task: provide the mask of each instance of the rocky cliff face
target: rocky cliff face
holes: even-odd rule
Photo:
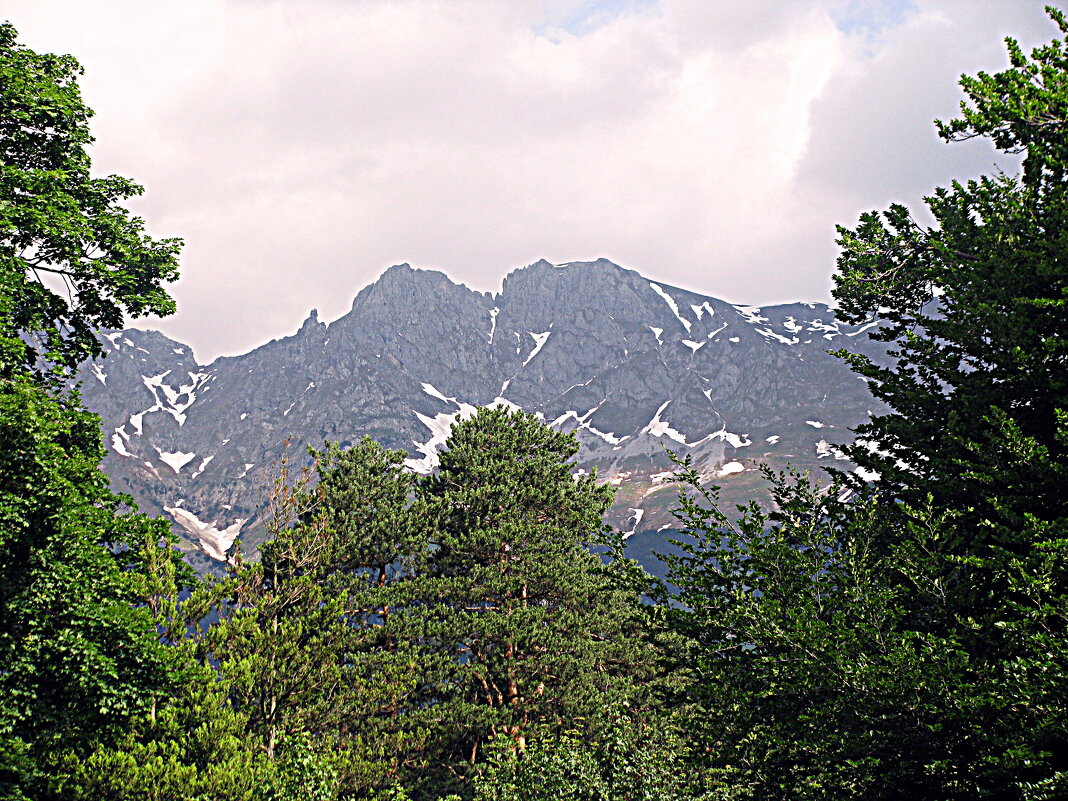
[[[653,543],[655,531],[671,524],[668,449],[691,454],[704,477],[722,484],[727,503],[739,502],[758,490],[752,459],[809,468],[837,456],[832,444],[849,440],[849,428],[865,419],[874,405],[866,384],[825,351],[840,348],[873,351],[864,329],[839,323],[823,304],[792,304],[759,309],[739,306],[650,281],[636,272],[603,260],[555,266],[542,261],[509,274],[498,296],[471,291],[438,272],[394,266],[356,296],[350,313],[327,326],[313,312],[295,335],[269,343],[245,355],[198,365],[187,347],[156,332],[132,329],[104,334],[107,357],[84,368],[81,376],[86,404],[102,416],[109,450],[104,466],[117,490],[131,494],[145,512],[169,515],[203,568],[224,557],[237,536],[259,540],[261,512],[286,441],[299,458],[306,443],[351,442],[366,434],[410,454],[409,467],[431,471],[452,421],[482,404],[509,404],[534,412],[559,429],[575,431],[582,444],[578,469],[593,470],[620,489],[609,521]]]

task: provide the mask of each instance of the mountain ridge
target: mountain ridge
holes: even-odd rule
[[[474,291],[438,271],[394,265],[355,295],[350,312],[326,324],[313,309],[297,331],[241,354],[199,365],[188,346],[155,332],[130,329],[101,335],[108,358],[86,365],[80,373],[86,405],[101,415],[108,453],[103,466],[116,489],[131,494],[146,512],[170,515],[198,560],[223,558],[238,535],[254,545],[262,536],[262,508],[277,461],[289,440],[297,447],[332,439],[348,445],[364,434],[407,452],[412,469],[429,470],[453,420],[480,405],[505,404],[533,412],[558,429],[574,431],[581,442],[578,469],[595,470],[620,489],[608,521],[641,535],[671,522],[663,480],[671,464],[663,445],[691,455],[705,479],[721,481],[728,496],[753,484],[751,457],[812,468],[837,455],[825,427],[843,442],[875,405],[865,384],[825,350],[840,343],[877,355],[879,347],[862,334],[870,327],[840,324],[826,304],[783,304],[760,308],[737,305],[649,279],[604,259],[556,266],[542,260],[508,273],[498,294]]]

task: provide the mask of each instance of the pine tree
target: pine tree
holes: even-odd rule
[[[587,731],[608,704],[635,702],[650,671],[650,654],[639,634],[637,595],[619,589],[607,576],[600,559],[588,551],[606,529],[602,520],[613,491],[590,475],[575,475],[570,461],[579,448],[573,436],[554,431],[526,412],[487,408],[455,426],[442,453],[439,472],[420,481],[417,493],[431,524],[431,548],[411,579],[398,586],[403,613],[392,616],[399,636],[415,640],[430,652],[424,661],[424,714],[434,726],[437,765],[464,777],[481,758],[486,744],[499,735],[509,738],[519,751],[539,732],[576,728]]]
[[[314,467],[291,479],[285,460],[271,498],[270,538],[256,562],[236,558],[227,576],[191,602],[213,604],[219,616],[198,638],[203,661],[215,665],[230,702],[247,720],[247,730],[269,760],[281,765],[295,746],[306,747],[336,779],[337,792],[363,792],[393,782],[402,762],[417,749],[419,731],[414,721],[398,714],[416,681],[412,655],[385,638],[383,623],[389,616],[388,601],[380,601],[401,546],[413,538],[407,498],[413,477],[402,469],[403,453],[385,450],[367,438],[345,453],[333,446],[314,454]]]

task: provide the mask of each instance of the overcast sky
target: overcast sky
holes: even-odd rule
[[[193,346],[202,362],[295,332],[312,306],[328,321],[346,313],[356,292],[394,262],[439,269],[478,290],[497,291],[506,272],[543,257],[555,263],[605,257],[662,281],[737,302],[763,304],[792,300],[827,300],[836,251],[834,225],[854,223],[859,212],[918,199],[947,180],[1017,166],[980,143],[944,145],[930,121],[955,115],[960,74],[1005,67],[1003,36],[1013,35],[1029,48],[1054,37],[1042,0],[188,0],[1,0],[0,13],[20,30],[20,41],[39,51],[72,53],[85,65],[84,99],[96,111],[94,161],[98,173],[121,173],[146,185],[146,195],[132,204],[154,235],[186,238],[175,317],[145,323]]]

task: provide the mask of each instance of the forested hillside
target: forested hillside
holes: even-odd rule
[[[901,205],[863,215],[854,228],[841,227],[834,293],[843,319],[858,327],[878,315],[884,325],[865,331],[888,362],[852,350],[840,356],[885,406],[841,448],[859,470],[820,476],[764,470],[766,502],[726,511],[699,466],[680,453],[675,508],[679,551],[665,558],[666,582],[657,581],[626,555],[624,533],[602,522],[615,489],[573,463],[580,441],[519,409],[481,408],[452,426],[433,471],[406,470],[407,454],[368,437],[299,454],[280,447],[259,557],[233,552],[222,577],[201,579],[182,560],[168,524],[134,511],[101,472],[100,422],[70,386],[79,365],[103,352],[96,332],[121,328],[129,315],[170,312],[180,241],[152,238],[123,204],[141,189],[123,177],[91,177],[89,120],[74,58],[35,53],[0,26],[0,605],[0,799],[413,799],[417,801],[829,799],[1058,799],[1068,797],[1068,245],[1068,44],[1059,39],[1026,54],[1010,39],[1008,68],[964,78],[961,117],[936,126],[946,142],[981,137],[1024,158],[1022,173],[950,183],[927,198],[928,227]],[[1068,18],[1050,8],[1052,22],[1068,37]]]

